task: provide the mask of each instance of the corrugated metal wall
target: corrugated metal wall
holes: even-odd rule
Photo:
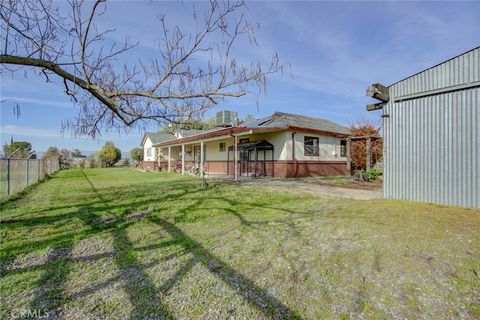
[[[480,81],[480,48],[477,48],[443,63],[435,67],[428,69],[408,78],[396,83],[390,87],[390,97],[398,97],[411,94],[439,89],[473,82]]]
[[[391,100],[384,108],[383,114],[388,117],[383,117],[385,143],[384,148],[384,164],[385,168],[384,197],[480,208],[480,88],[478,87],[432,95],[398,102],[394,102],[395,97],[474,81],[478,81],[480,70],[480,49],[476,49],[427,71],[390,86]]]

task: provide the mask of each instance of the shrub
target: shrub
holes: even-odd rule
[[[363,169],[361,170],[356,170],[354,175],[357,180],[372,181],[376,180],[379,176],[383,176],[383,169],[375,167],[372,168],[368,170]]]
[[[82,158],[79,162],[79,167],[83,169],[84,167],[85,169],[85,160],[83,159]]]
[[[379,176],[383,176],[383,169],[375,167],[365,171],[367,175],[369,180],[376,180]]]
[[[98,155],[100,161],[103,168],[103,166],[107,167],[111,167],[121,159],[121,153],[120,149],[116,147],[113,143],[113,142],[108,141],[104,146],[99,152]]]
[[[49,147],[42,157],[42,159],[52,159],[57,158],[60,156],[60,152],[58,148],[53,146],[54,147]]]
[[[137,161],[137,162],[142,160],[143,158],[143,150],[142,148],[136,147],[137,148],[133,148],[130,152],[131,159]]]

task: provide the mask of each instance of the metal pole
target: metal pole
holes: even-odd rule
[[[238,158],[237,160],[238,156],[237,151],[238,150],[237,143],[237,136],[234,136],[234,181],[238,181]]]
[[[26,178],[27,188],[29,185],[29,159],[25,160],[27,161],[26,172]]]
[[[7,159],[7,195],[10,195],[10,190],[11,186],[10,185],[10,159]]]
[[[27,175],[26,173],[27,179],[26,177],[27,181],[27,188],[29,185],[29,170],[30,164],[29,166],[30,158],[36,153],[33,151],[31,151],[28,156],[27,159]]]

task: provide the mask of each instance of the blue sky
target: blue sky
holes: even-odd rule
[[[261,96],[258,110],[255,94],[229,100],[213,109],[210,114],[223,109],[238,111],[241,116],[248,114],[258,117],[281,111],[309,115],[328,119],[347,125],[366,118],[380,124],[378,112],[365,112],[365,106],[370,100],[365,95],[365,89],[370,83],[379,82],[387,85],[445,60],[480,45],[480,2],[352,2],[288,1],[266,2],[248,2],[247,16],[250,21],[260,23],[260,28],[256,35],[259,46],[240,44],[236,51],[241,61],[266,61],[274,52],[278,53],[287,72],[270,77],[267,95]],[[125,152],[139,144],[143,131],[135,129],[127,133],[106,132],[98,139],[74,138],[69,131],[61,133],[61,121],[75,115],[75,107],[63,92],[62,82],[57,79],[47,85],[44,79],[22,72],[12,75],[3,75],[1,81],[1,99],[8,99],[1,106],[1,144],[13,139],[30,141],[36,151],[43,151],[52,145],[70,149],[77,148],[87,151],[97,150],[108,140],[112,140]],[[192,2],[130,1],[108,3],[107,12],[99,26],[116,27],[115,38],[121,39],[126,35],[140,42],[139,46],[125,58],[148,58],[157,54],[158,32],[157,14],[166,12],[168,20],[177,22],[185,27],[191,26]],[[21,116],[17,117],[13,111],[15,104],[20,104]]]

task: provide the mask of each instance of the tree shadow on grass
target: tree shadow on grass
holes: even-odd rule
[[[41,312],[47,312],[50,318],[58,318],[62,307],[66,302],[64,298],[65,284],[70,271],[70,263],[69,258],[77,239],[72,235],[69,237],[65,235],[59,238],[64,240],[61,242],[56,241],[52,243],[51,238],[48,244],[54,252],[61,252],[61,255],[57,254],[53,254],[47,258],[46,262],[42,267],[43,271],[37,282],[36,290],[33,294],[33,298],[30,304],[30,310],[38,310]],[[96,216],[95,212],[88,214],[78,214],[78,216],[90,230],[82,232],[81,237],[84,238],[91,234],[95,234],[98,230],[107,228],[121,230],[127,227],[131,223],[122,221],[118,221],[110,225],[101,224],[99,225],[92,224],[92,216]],[[90,186],[95,196],[105,203],[105,199],[98,192],[86,174],[82,169],[82,174]]]
[[[174,319],[173,315],[161,301],[160,291],[158,290],[153,282],[144,270],[145,266],[140,263],[136,257],[132,244],[129,239],[125,229],[121,229],[112,233],[114,240],[114,248],[118,253],[115,258],[116,263],[120,272],[120,276],[126,292],[133,307],[131,319],[139,319],[154,315],[163,319]]]
[[[88,203],[96,206],[81,207],[69,214],[56,217],[48,217],[43,221],[38,217],[17,220],[12,222],[12,227],[48,224],[57,221],[74,218],[82,220],[86,229],[73,234],[68,233],[49,240],[33,243],[21,252],[28,252],[41,248],[52,247],[61,248],[61,255],[54,255],[42,265],[33,267],[42,270],[31,304],[31,309],[52,310],[52,316],[61,316],[61,307],[73,299],[96,292],[116,281],[121,281],[133,307],[131,318],[139,318],[154,315],[161,318],[169,319],[175,317],[161,300],[163,294],[169,290],[190,271],[195,264],[200,263],[234,290],[240,289],[239,293],[245,301],[257,309],[267,317],[272,319],[289,318],[299,318],[295,313],[266,290],[259,287],[252,281],[224,262],[178,228],[164,219],[152,216],[146,217],[167,232],[172,239],[156,245],[135,248],[128,237],[126,228],[136,222],[126,220],[113,210],[122,208],[124,212],[137,209],[152,202],[151,198],[125,203],[113,204],[99,191],[86,174],[82,170],[82,175],[90,187],[92,194],[97,200]],[[70,264],[76,261],[69,256],[78,240],[104,232],[110,233],[114,241],[114,251],[109,253],[82,257],[88,263],[108,255],[114,259],[119,270],[119,275],[69,296],[65,296],[65,286],[70,270]],[[177,272],[158,287],[145,271],[159,262],[144,264],[137,259],[135,252],[143,250],[157,250],[163,247],[181,244],[182,251],[193,254],[193,258],[188,259]],[[241,202],[219,197],[211,197],[207,195],[197,198],[191,198],[192,194],[205,191],[201,188],[192,189],[192,185],[178,183],[171,189],[173,193],[167,193],[155,199],[156,202],[169,202],[181,200],[188,195],[188,201],[195,201],[180,212],[181,219],[197,206],[208,200],[225,200],[229,206],[242,205],[259,207],[291,213],[297,212],[276,207],[262,206],[256,203]],[[223,208],[226,213],[236,216],[242,225],[252,227],[257,222],[250,222],[234,209]],[[116,216],[116,220],[110,223],[99,223],[96,218],[105,213]],[[12,271],[13,273],[26,271],[30,268]]]
[[[262,313],[267,317],[273,319],[299,319],[300,317],[291,309],[264,289],[260,288],[251,280],[247,278],[224,262],[192,238],[185,234],[182,230],[166,220],[155,216],[150,216],[149,220],[163,228],[173,239],[183,239],[183,244],[199,261],[204,267],[208,269],[222,281],[234,290],[240,289],[240,293],[243,299]]]

